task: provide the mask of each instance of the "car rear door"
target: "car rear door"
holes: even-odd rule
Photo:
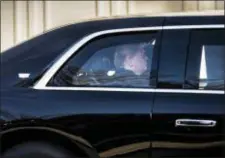
[[[225,35],[224,26],[214,25],[216,26],[202,26],[202,28],[195,28],[195,26],[183,27],[178,27],[174,30],[164,30],[163,35],[162,46],[160,54],[160,60],[157,86],[152,119],[153,126],[152,139],[152,157],[224,157],[225,141],[224,137],[225,113],[224,80],[225,56],[224,33]]]

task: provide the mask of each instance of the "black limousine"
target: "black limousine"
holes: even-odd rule
[[[184,15],[129,17],[106,19],[82,22],[61,27],[38,36],[1,53],[1,99],[0,116],[1,138],[1,156],[6,158],[10,157],[49,158],[85,157],[89,158],[138,157],[146,158],[159,157],[225,157],[225,97],[224,93],[225,67],[225,19],[223,14],[199,15]]]

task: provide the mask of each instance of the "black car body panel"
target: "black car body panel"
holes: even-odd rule
[[[18,78],[18,73],[27,72],[31,74],[32,83],[41,77],[52,64],[67,50],[76,42],[82,38],[92,33],[105,30],[124,28],[130,28],[156,26],[203,25],[224,24],[224,16],[196,16],[194,17],[177,17],[133,18],[102,20],[91,22],[87,22],[66,26],[49,32],[8,50],[1,55],[1,128],[3,132],[12,129],[19,127],[49,127],[58,129],[70,134],[80,137],[89,143],[97,152],[102,157],[113,157],[117,155],[134,157],[185,156],[220,156],[224,154],[223,151],[225,142],[224,137],[224,133],[225,99],[224,94],[209,94],[158,92],[151,91],[147,92],[103,91],[90,91],[80,90],[76,91],[64,90],[42,90],[32,89],[33,84],[29,84],[23,87],[17,84],[22,81]],[[185,118],[194,119],[217,120],[217,124],[216,128],[186,128],[184,127],[176,128],[175,123],[176,119],[187,119]]]
[[[225,122],[224,117],[224,111],[225,100],[223,95],[218,96],[214,94],[176,94],[170,93],[160,94],[156,94],[156,95],[153,113],[154,123],[153,128],[154,130],[152,138],[153,154],[155,156],[160,156],[199,157],[219,157],[224,154],[224,126]],[[175,123],[177,119],[188,119],[193,119],[216,120],[217,124],[215,128],[183,127],[176,127]]]
[[[63,96],[61,92],[47,91],[43,92],[32,90],[28,90],[24,91],[20,91],[18,96],[16,97],[12,94],[10,98],[2,96],[2,106],[1,108],[2,114],[10,114],[5,117],[10,124],[3,126],[3,130],[20,126],[24,127],[36,124],[38,126],[43,125],[49,127],[56,124],[65,131],[69,133],[73,133],[75,135],[80,136],[89,142],[97,149],[98,153],[102,154],[106,156],[107,154],[102,152],[116,147],[120,147],[129,144],[141,144],[145,143],[142,154],[148,155],[149,153],[148,147],[150,146],[149,138],[150,124],[150,113],[152,106],[153,99],[153,94],[145,93],[146,94],[119,92],[95,92],[95,95],[91,92],[72,92],[74,91],[63,92]],[[34,104],[34,100],[38,100],[39,101]],[[129,103],[133,101],[133,105]],[[10,106],[6,105],[10,102]],[[30,120],[33,120],[31,125]],[[15,120],[22,120],[20,121],[14,121]],[[121,154],[120,152],[115,154]]]

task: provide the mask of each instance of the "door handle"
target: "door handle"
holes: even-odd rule
[[[216,125],[216,121],[212,120],[208,120],[194,119],[177,119],[175,122],[175,126],[179,126],[190,127],[214,127]]]

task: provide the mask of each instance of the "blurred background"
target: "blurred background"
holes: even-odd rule
[[[133,1],[129,0],[123,1],[101,0],[83,1],[47,1],[43,0],[35,1],[18,1],[1,0],[1,52],[13,46],[51,29],[68,24],[78,22],[84,20],[99,18],[104,17],[123,16],[132,15],[153,14],[173,12],[178,12],[207,11],[224,10],[224,0],[191,1],[181,0],[183,1],[151,1],[153,0],[145,1]]]

